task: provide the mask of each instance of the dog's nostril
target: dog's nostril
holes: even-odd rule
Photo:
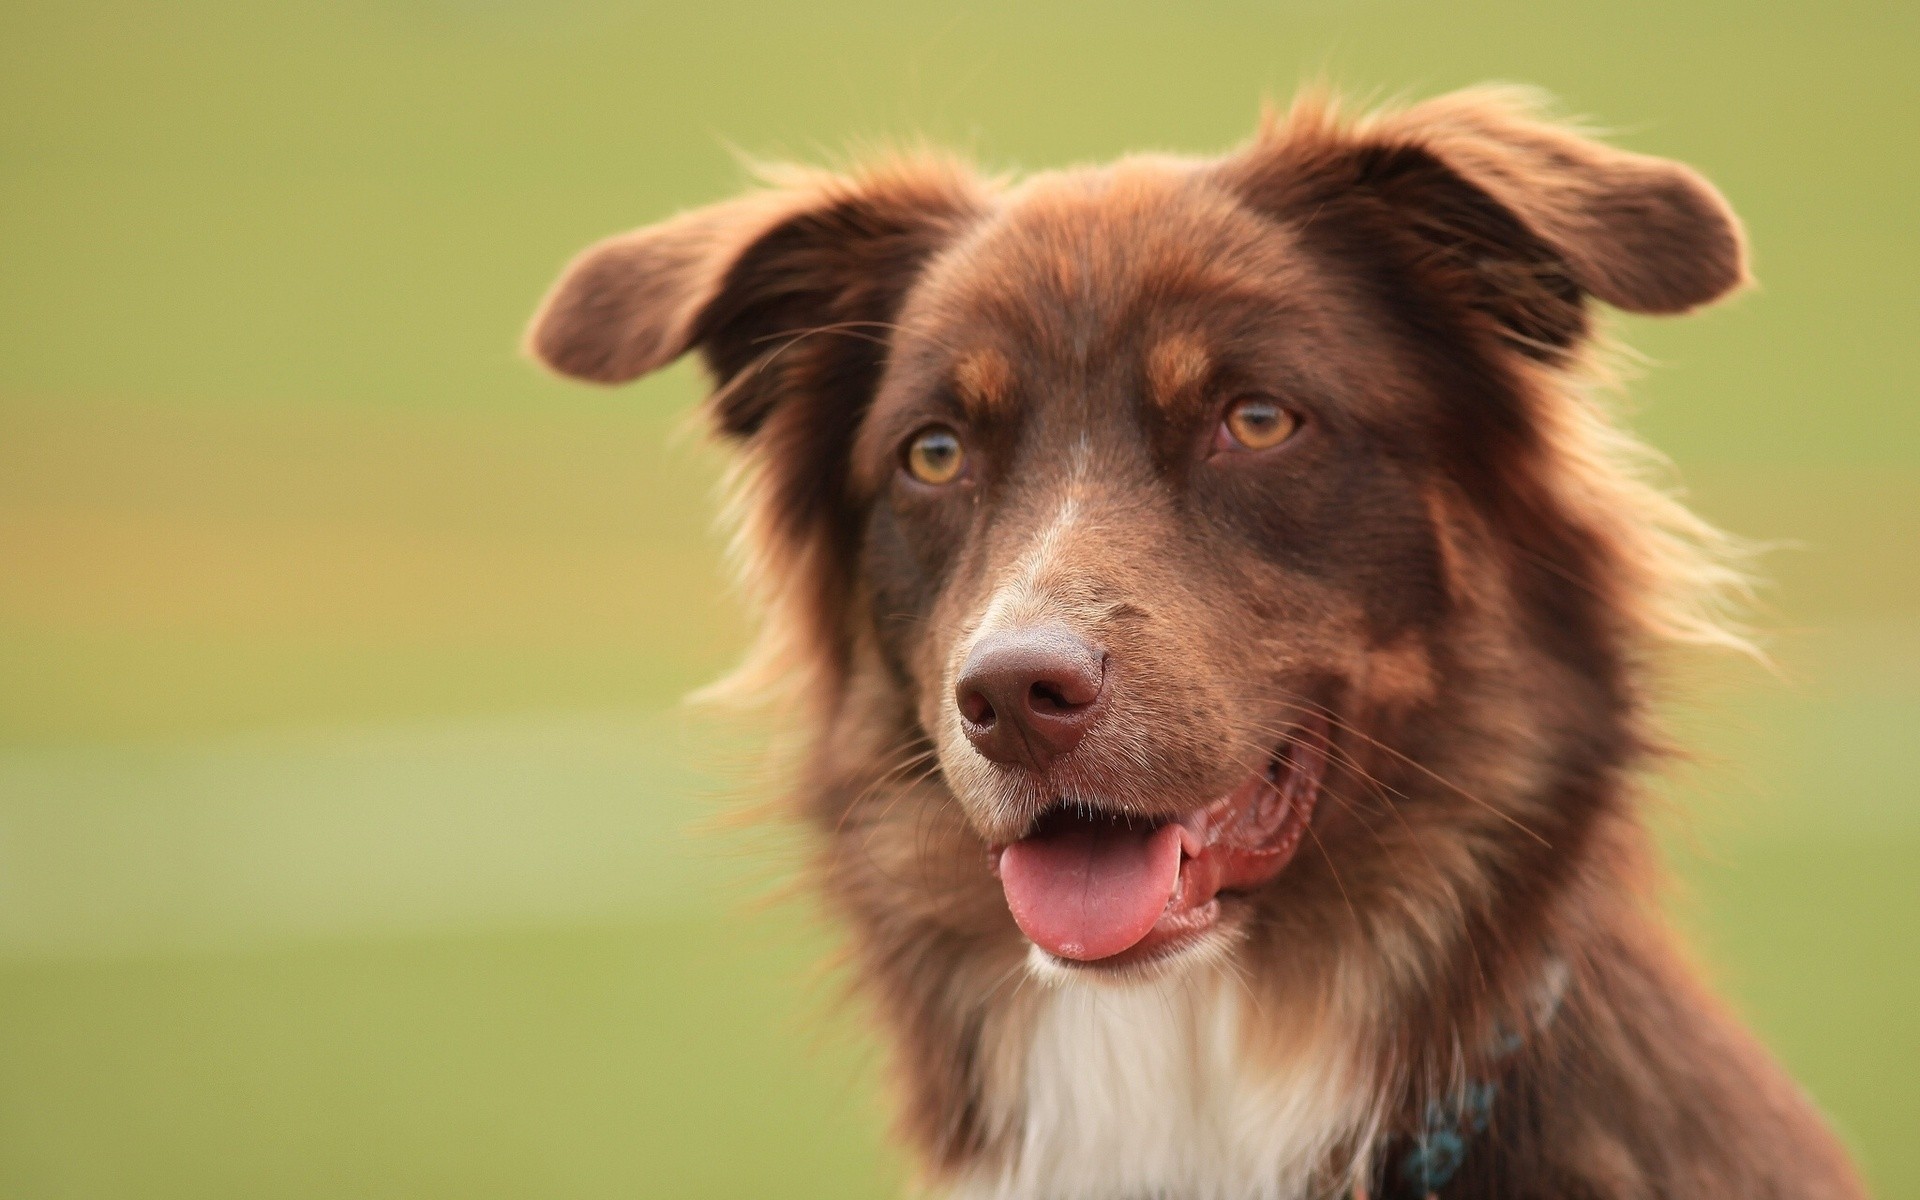
[[[991,703],[983,693],[976,691],[971,691],[964,694],[960,701],[960,707],[963,717],[974,726],[989,727],[995,722],[996,714]]]
[[[1029,701],[1033,708],[1038,711],[1063,711],[1077,706],[1072,703],[1055,687],[1045,683],[1035,683],[1031,688]]]

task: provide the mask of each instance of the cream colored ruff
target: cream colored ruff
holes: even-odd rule
[[[1300,1200],[1351,1184],[1322,1175],[1330,1152],[1356,1135],[1368,1114],[1335,1047],[1305,1047],[1280,1070],[1268,1061],[1252,1068],[1242,1051],[1241,1024],[1251,1004],[1246,992],[1219,968],[1198,965],[1174,978],[1124,985],[1075,981],[1058,968],[1036,970],[1047,982],[1014,1094],[987,1098],[995,1123],[1017,1131],[1017,1157],[1001,1169],[962,1179],[951,1193],[955,1200]]]

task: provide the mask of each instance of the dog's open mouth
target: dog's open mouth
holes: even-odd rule
[[[1220,920],[1220,895],[1250,888],[1275,877],[1291,860],[1307,831],[1324,773],[1329,744],[1325,719],[1312,718],[1297,726],[1264,768],[1215,803],[1172,819],[1150,822],[1079,806],[1057,805],[1044,813],[1027,836],[991,850],[1014,920],[1033,943],[1058,958],[1080,963],[1121,965],[1156,957],[1205,933]]]

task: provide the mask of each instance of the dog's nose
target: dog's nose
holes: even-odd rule
[[[964,664],[955,690],[964,732],[979,752],[993,761],[1040,770],[1075,747],[1092,724],[1105,686],[1105,656],[1063,626],[1050,625],[992,633],[978,641]]]

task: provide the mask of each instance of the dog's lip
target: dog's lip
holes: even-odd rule
[[[1016,843],[1044,837],[1063,823],[1104,823],[1130,830],[1133,836],[1155,840],[1168,825],[1178,826],[1180,862],[1164,907],[1146,932],[1117,952],[1090,957],[1074,945],[1061,954],[1044,944],[1049,935],[1031,920],[1032,903],[1018,905],[1010,885],[1008,901],[1029,937],[1058,960],[1080,967],[1099,968],[1128,966],[1176,953],[1215,928],[1222,917],[1222,898],[1245,892],[1277,876],[1290,862],[1306,836],[1319,793],[1329,747],[1327,720],[1316,715],[1300,722],[1274,752],[1264,768],[1209,805],[1181,814],[1153,819],[1136,819],[1094,806],[1051,806]],[[1010,842],[991,844],[988,861],[997,875]]]

